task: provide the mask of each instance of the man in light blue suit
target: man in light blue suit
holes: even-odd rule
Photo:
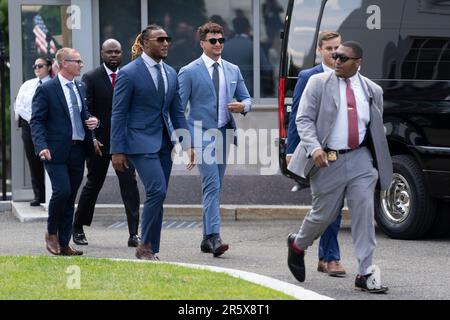
[[[201,243],[201,252],[212,253],[215,258],[221,255],[230,247],[220,238],[220,196],[223,179],[226,167],[226,157],[229,144],[236,143],[234,133],[236,126],[232,113],[240,113],[244,115],[251,110],[251,99],[238,67],[220,58],[224,47],[223,26],[209,22],[198,28],[198,33],[203,54],[200,58],[181,69],[178,76],[180,85],[180,94],[183,107],[190,103],[190,112],[188,118],[188,125],[195,142],[195,147],[201,155],[198,165],[202,180],[203,226],[203,239]]]
[[[112,107],[110,152],[114,169],[121,171],[128,167],[127,159],[131,161],[136,169],[145,187],[146,197],[142,216],[141,231],[142,239],[136,250],[136,258],[146,260],[160,260],[156,255],[159,251],[164,202],[172,166],[171,152],[173,148],[171,123],[175,129],[188,129],[178,90],[178,80],[175,70],[161,60],[167,57],[170,38],[160,26],[150,25],[138,36],[132,50],[135,60],[121,69],[116,80]],[[188,150],[189,159],[188,170],[193,169],[194,155],[190,139],[184,135],[185,139],[180,141],[184,150]]]

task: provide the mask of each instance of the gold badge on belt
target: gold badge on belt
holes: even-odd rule
[[[328,152],[327,150],[327,159],[329,162],[333,162],[337,160],[338,159],[338,155],[337,151],[333,150],[329,150]]]

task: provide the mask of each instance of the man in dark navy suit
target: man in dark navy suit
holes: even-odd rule
[[[117,75],[122,59],[122,52],[121,45],[117,40],[109,39],[103,43],[101,53],[103,64],[97,68],[83,75],[82,81],[86,86],[86,93],[87,105],[89,112],[100,120],[101,125],[95,131],[94,146],[96,152],[87,159],[87,181],[82,190],[75,215],[73,230],[73,241],[79,245],[87,245],[88,242],[84,232],[83,226],[90,226],[94,215],[95,204],[106,177],[111,159],[110,148],[110,129],[113,92]],[[127,218],[129,234],[128,247],[136,247],[139,243],[138,233],[140,200],[135,171],[134,167],[129,162],[129,167],[124,172],[116,171]]]
[[[119,171],[124,171],[129,167],[128,160],[134,165],[145,187],[146,198],[142,214],[141,231],[141,241],[136,250],[136,258],[147,260],[160,260],[156,255],[159,251],[163,212],[163,207],[172,166],[171,153],[174,145],[171,139],[172,135],[172,129],[183,129],[188,133],[188,128],[178,89],[177,75],[174,69],[161,61],[167,57],[170,38],[162,27],[155,25],[150,25],[139,34],[132,49],[134,60],[122,68],[119,72],[114,91],[111,124],[111,149],[113,168]],[[183,149],[187,150],[189,154],[188,170],[194,168],[194,156],[190,136],[186,136],[181,142]]]
[[[83,84],[73,79],[80,74],[83,64],[79,52],[71,48],[62,48],[57,52],[56,56],[60,69],[58,76],[40,86],[37,90],[32,103],[32,115],[30,123],[33,141],[36,152],[44,163],[45,168],[51,180],[52,194],[49,204],[46,243],[47,250],[51,253],[57,255],[80,255],[84,253],[74,248],[69,245],[72,232],[72,226],[74,211],[74,204],[77,192],[83,178],[86,155],[94,151],[92,135],[91,131],[98,126],[98,119],[90,115],[87,111]]]
[[[316,74],[326,72],[333,72],[335,63],[332,57],[333,52],[335,52],[341,43],[341,38],[338,32],[331,31],[323,31],[319,35],[317,52],[322,56],[322,63],[310,69],[303,70],[299,73],[293,96],[293,102],[291,114],[289,121],[286,158],[288,165],[296,148],[300,141],[299,135],[297,131],[297,126],[295,121],[300,100],[310,77]],[[328,227],[321,237],[319,245],[319,259],[317,271],[327,273],[331,276],[342,276],[346,273],[340,262],[340,251],[337,237],[341,222],[342,215],[339,215],[337,219]]]

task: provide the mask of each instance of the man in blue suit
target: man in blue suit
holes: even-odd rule
[[[170,38],[161,26],[150,25],[139,34],[132,49],[134,60],[119,71],[115,86],[112,109],[110,150],[114,170],[123,171],[129,166],[126,160],[130,160],[136,169],[145,187],[146,198],[142,215],[141,232],[141,241],[136,250],[136,258],[146,260],[160,260],[156,255],[159,251],[163,212],[163,207],[172,166],[171,152],[174,145],[171,139],[172,133],[171,123],[175,129],[188,129],[178,90],[178,82],[177,75],[174,69],[161,61],[167,57]],[[194,165],[194,152],[191,148],[190,137],[184,136],[185,140],[180,138],[183,149],[188,150],[189,159],[188,170],[192,169]]]
[[[71,48],[62,48],[56,53],[56,58],[60,67],[60,71],[56,77],[38,87],[32,102],[32,115],[30,123],[32,137],[36,152],[44,163],[45,168],[50,178],[52,187],[52,195],[49,203],[46,239],[46,247],[49,252],[56,255],[80,255],[84,253],[68,245],[71,237],[74,211],[74,204],[77,192],[83,178],[84,170],[84,164],[87,154],[94,152],[92,130],[98,126],[98,119],[90,115],[86,109],[85,90],[81,82],[73,79],[80,74],[83,64],[79,53]]]
[[[300,141],[299,135],[297,131],[297,126],[295,121],[300,100],[309,78],[315,74],[333,71],[335,62],[331,56],[337,49],[341,43],[341,38],[338,32],[330,31],[324,31],[319,34],[318,45],[317,49],[322,58],[323,62],[313,68],[304,70],[299,73],[293,96],[293,102],[291,114],[289,121],[286,158],[288,165],[296,148]],[[341,215],[339,215],[335,221],[328,227],[321,237],[319,245],[319,259],[317,271],[327,273],[331,276],[342,276],[346,273],[340,262],[340,251],[337,237],[341,222]]]
[[[238,66],[221,59],[225,40],[223,26],[209,22],[198,28],[200,45],[203,50],[203,55],[179,71],[180,94],[183,107],[190,103],[190,112],[188,118],[189,128],[194,139],[197,152],[201,154],[198,165],[202,180],[203,228],[203,239],[200,246],[202,252],[212,253],[214,257],[221,256],[230,246],[223,242],[220,235],[220,196],[223,178],[225,173],[227,151],[230,143],[236,143],[234,133],[236,126],[232,113],[240,113],[244,115],[251,110],[251,99]],[[226,133],[232,133],[231,137]]]

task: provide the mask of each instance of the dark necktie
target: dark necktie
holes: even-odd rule
[[[42,85],[42,80],[39,80],[38,84],[39,86]]]
[[[84,140],[84,128],[81,119],[80,111],[80,107],[78,106],[78,102],[75,91],[74,92],[74,87],[75,83],[70,82],[65,85],[69,88],[70,95],[71,105],[72,112],[70,113],[71,117],[72,126],[74,131],[74,137],[81,140]]]
[[[163,105],[165,96],[165,87],[162,74],[162,69],[160,64],[156,64],[155,67],[158,70],[157,75],[157,79],[158,87],[157,89],[159,101],[160,101],[161,105]]]
[[[216,61],[213,65],[214,68],[212,78],[214,87],[216,94],[216,103],[217,113],[218,115],[219,105],[219,87],[220,89],[219,82],[219,73],[218,69],[219,65]]]
[[[115,86],[115,84],[117,74],[115,73],[111,73],[111,77],[112,81],[111,82],[113,90]]]
[[[359,145],[359,137],[358,120],[358,116],[355,96],[353,91],[351,87],[350,79],[345,79],[346,85],[346,90],[348,118],[348,145],[350,149],[356,149]]]

